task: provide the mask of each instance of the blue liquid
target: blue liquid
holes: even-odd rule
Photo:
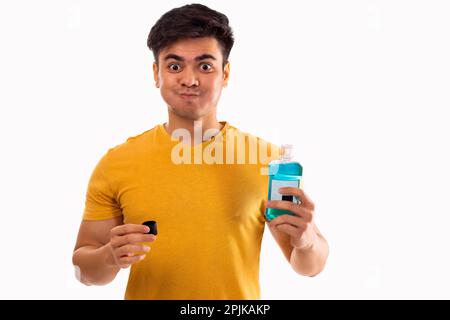
[[[292,187],[299,188],[302,175],[303,168],[298,162],[292,161],[286,162],[276,161],[269,164],[269,183],[268,200],[281,200],[290,201],[297,203],[295,198],[285,195],[280,195],[278,192],[278,188],[283,187]],[[286,214],[295,215],[289,211],[272,208],[267,208],[265,214],[267,220],[269,221],[281,215]]]

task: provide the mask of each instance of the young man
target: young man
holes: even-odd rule
[[[228,83],[230,72],[229,54],[234,42],[233,35],[226,16],[198,3],[171,10],[162,16],[151,30],[147,43],[156,58],[153,67],[155,83],[168,107],[168,121],[153,128],[109,150],[98,163],[90,179],[86,197],[86,205],[73,257],[78,279],[86,285],[103,285],[112,281],[121,268],[131,268],[125,299],[260,299],[259,258],[262,237],[266,221],[272,234],[292,268],[301,275],[314,276],[323,270],[328,254],[328,244],[314,223],[314,204],[300,188],[287,188],[279,193],[299,197],[301,204],[285,201],[267,201],[268,177],[262,174],[264,165],[279,153],[275,145],[267,161],[254,161],[253,142],[262,150],[263,140],[243,133],[225,121],[219,122],[216,116],[217,106],[222,90]],[[263,217],[266,207],[289,210],[295,215],[282,215],[269,222]],[[157,222],[158,235],[147,234],[149,228],[141,224],[149,219]],[[244,157],[237,150],[244,145]]]

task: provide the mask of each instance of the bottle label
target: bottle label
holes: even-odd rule
[[[300,182],[300,180],[289,181],[285,180],[277,180],[273,179],[271,185],[271,193],[269,201],[270,200],[281,200],[290,201],[296,203],[298,203],[298,199],[294,196],[290,195],[283,195],[278,192],[278,189],[284,187],[290,187],[299,188]]]

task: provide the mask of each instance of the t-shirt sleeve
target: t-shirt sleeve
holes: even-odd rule
[[[122,215],[122,212],[113,188],[109,182],[106,169],[107,165],[107,159],[105,155],[96,166],[90,178],[88,185],[86,194],[85,207],[83,215],[83,220],[103,220],[110,219]]]

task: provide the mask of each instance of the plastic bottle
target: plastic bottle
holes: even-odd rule
[[[268,170],[269,174],[269,181],[268,200],[284,200],[298,203],[298,198],[291,195],[283,195],[278,192],[278,189],[282,187],[291,187],[300,188],[303,170],[301,164],[291,159],[293,146],[288,144],[282,144],[280,152],[280,158],[277,160],[270,161]],[[269,221],[281,215],[286,214],[295,215],[289,211],[272,208],[267,208],[265,214],[267,220]]]

